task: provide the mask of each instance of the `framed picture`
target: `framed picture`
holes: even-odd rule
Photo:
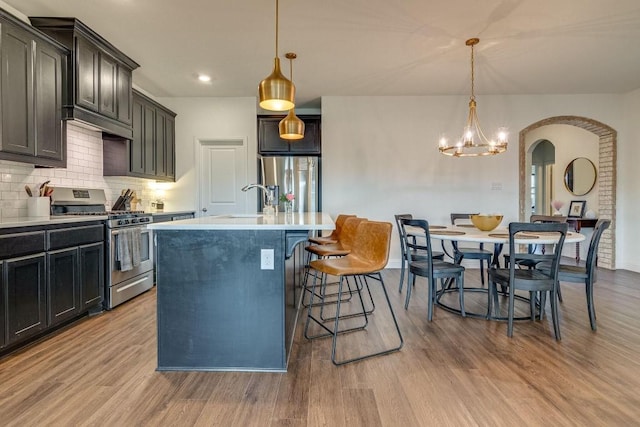
[[[568,215],[569,218],[582,218],[583,215],[585,210],[586,205],[586,201],[571,201],[570,203]]]

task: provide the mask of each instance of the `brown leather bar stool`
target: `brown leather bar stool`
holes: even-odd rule
[[[364,359],[397,351],[403,346],[403,339],[380,271],[386,266],[388,259],[392,228],[391,223],[370,221],[363,221],[358,226],[354,242],[348,255],[338,258],[328,258],[311,261],[311,267],[323,275],[323,282],[326,282],[327,275],[339,276],[337,300],[333,329],[326,326],[324,321],[314,316],[312,311],[318,275],[314,276],[308,313],[305,329],[305,337],[309,339],[332,336],[332,350],[331,359],[336,366]],[[364,329],[368,326],[369,316],[366,312],[360,287],[356,288],[361,310],[361,316],[364,321],[363,325],[340,330],[340,323],[343,319],[340,313],[343,304],[341,300],[345,281],[350,277],[363,281],[366,287],[369,288],[367,278],[377,279],[381,285],[399,340],[399,345],[392,347],[366,354],[341,360],[336,359],[336,351],[338,344],[338,337],[345,333]],[[311,321],[316,323],[328,333],[309,337],[309,326]],[[344,338],[353,336],[353,334],[347,334]],[[321,298],[321,303],[325,302]]]
[[[354,216],[350,216],[345,219],[340,231],[339,242],[331,244],[311,245],[304,248],[308,253],[314,255],[319,259],[330,257],[339,257],[348,255],[355,240],[357,228],[359,224],[367,219]],[[309,291],[308,282],[311,268],[307,267],[303,281],[304,291]],[[322,289],[323,295],[326,291],[326,285]],[[326,294],[325,297],[331,296],[337,294]]]
[[[342,229],[344,223],[346,219],[351,217],[355,217],[356,215],[339,214],[336,218],[335,223],[335,228],[330,235],[326,236],[311,237],[308,239],[311,243],[319,245],[330,244],[334,244],[339,242],[340,236]]]
[[[335,228],[330,235],[326,236],[311,237],[307,240],[315,245],[325,245],[338,243],[340,239],[345,221],[349,218],[356,217],[356,215],[340,214],[336,217],[335,224]],[[304,288],[306,284],[308,275],[309,264],[314,254],[313,251],[309,251],[308,249],[314,246],[306,246],[305,273],[302,283],[302,287]]]
[[[305,250],[312,254],[316,255],[320,258],[334,256],[343,256],[349,253],[354,242],[358,225],[362,222],[368,220],[364,218],[354,216],[352,217],[346,218],[340,232],[339,241],[334,243],[307,246]]]

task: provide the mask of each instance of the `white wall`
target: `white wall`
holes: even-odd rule
[[[640,239],[640,193],[638,186],[640,181],[640,89],[625,95],[623,118],[627,126],[624,144],[620,144],[618,148],[618,179],[617,183],[618,195],[617,212],[618,224],[625,224],[624,231],[617,231],[617,255],[624,263],[618,263],[620,267],[634,271],[640,271],[640,261],[638,243]]]
[[[505,215],[504,224],[518,219],[518,134],[521,129],[544,118],[561,115],[575,115],[595,119],[617,129],[619,147],[631,143],[624,124],[624,96],[617,95],[523,96],[478,96],[478,115],[486,133],[501,125],[507,125],[511,133],[509,151],[499,156],[484,158],[452,158],[439,155],[437,148],[438,136],[444,131],[452,135],[463,130],[468,100],[464,97],[322,97],[323,173],[323,207],[329,214],[352,213],[375,220],[392,221],[395,213],[408,213],[427,218],[433,224],[449,223],[449,213],[455,211],[501,212]],[[389,265],[397,265],[399,258],[399,246],[395,233]],[[622,234],[638,225],[618,220],[617,233]],[[631,268],[631,260],[618,253],[617,268]],[[619,191],[618,200],[633,196]],[[618,183],[628,180],[626,176],[619,176]]]
[[[248,172],[247,183],[257,182],[257,168],[256,164],[257,142],[257,122],[256,97],[244,97],[240,98],[157,98],[158,102],[177,113],[176,122],[176,183],[165,187],[165,211],[188,210],[201,211],[197,204],[197,198],[196,155],[194,149],[197,139],[242,139],[247,141],[248,165]],[[255,212],[257,208],[255,194],[247,194],[249,210]]]

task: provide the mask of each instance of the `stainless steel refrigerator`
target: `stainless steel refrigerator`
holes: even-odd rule
[[[259,174],[261,178],[261,184],[268,186],[277,186],[276,198],[290,192],[294,194],[295,198],[292,209],[296,212],[321,212],[320,157],[290,156],[267,157],[261,156],[259,160]],[[283,211],[282,202],[279,202],[281,211]],[[260,210],[264,207],[260,204]]]

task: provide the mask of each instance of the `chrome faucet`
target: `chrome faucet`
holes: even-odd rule
[[[265,202],[265,206],[272,206],[274,201],[274,197],[273,190],[269,190],[268,188],[263,185],[259,184],[250,184],[240,189],[244,192],[245,192],[252,188],[258,188],[262,190],[264,192],[266,201]]]

